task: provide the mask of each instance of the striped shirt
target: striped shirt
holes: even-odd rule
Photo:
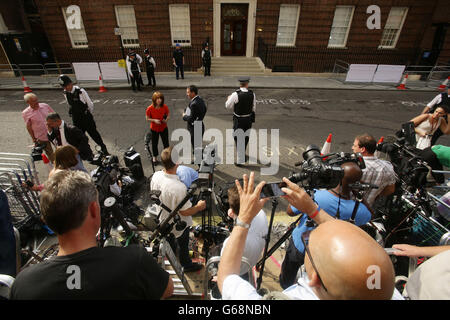
[[[397,177],[394,171],[393,167],[391,163],[387,161],[379,159],[374,156],[363,156],[366,167],[363,171],[363,175],[361,179],[361,182],[373,184],[377,185],[379,189],[372,189],[366,194],[365,199],[371,207],[378,195],[382,192],[384,188],[388,186],[396,183]]]

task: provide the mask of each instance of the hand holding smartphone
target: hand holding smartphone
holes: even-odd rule
[[[269,183],[265,185],[262,189],[260,196],[261,200],[263,198],[274,198],[286,195],[280,188],[287,187],[287,186],[285,182],[277,182],[275,183]]]

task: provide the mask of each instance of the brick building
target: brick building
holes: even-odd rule
[[[122,57],[121,44],[125,52],[133,46],[139,54],[147,47],[158,62],[158,71],[171,71],[171,57],[175,43],[180,43],[185,51],[187,70],[194,70],[201,65],[200,53],[204,42],[208,40],[213,51],[214,57],[235,56],[260,57],[267,67],[275,71],[314,72],[328,72],[332,70],[335,60],[340,59],[349,63],[373,63],[433,65],[437,63],[450,65],[450,34],[447,30],[450,20],[450,7],[447,0],[189,0],[26,0],[34,3],[57,62],[106,61],[116,61]],[[366,26],[371,13],[366,12],[370,5],[377,5],[380,10],[380,29],[370,29]],[[0,13],[4,14],[6,5],[0,5]]]

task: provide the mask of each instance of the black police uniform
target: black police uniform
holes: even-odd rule
[[[131,76],[132,90],[135,91],[136,91],[136,84],[138,90],[141,90],[141,81],[138,63],[136,56],[135,57],[132,61],[132,59],[129,59],[130,65],[130,69],[133,76],[132,78]]]
[[[204,72],[204,76],[211,76],[210,72],[211,64],[211,52],[208,48],[208,50],[205,49],[203,52],[203,58]]]
[[[84,133],[87,131],[89,135],[101,148],[104,153],[108,153],[106,146],[103,141],[99,133],[96,128],[96,124],[87,104],[81,101],[80,97],[81,93],[81,88],[75,88],[74,93],[66,91],[64,92],[68,102],[69,106],[69,114],[72,118],[73,125],[79,128]]]
[[[236,103],[234,107],[233,124],[233,129],[235,133],[238,129],[242,129],[245,134],[247,130],[251,129],[252,124],[255,120],[255,114],[253,110],[254,98],[253,92],[249,89],[246,93],[239,88],[236,92],[238,96],[238,103]],[[245,151],[249,141],[249,137],[245,135]],[[234,135],[235,143],[237,147],[237,137],[238,136]]]
[[[152,85],[153,82],[153,87],[157,86],[156,85],[156,81],[154,72],[155,70],[154,66],[151,62],[152,57],[149,55],[145,57],[146,70],[148,81],[148,86]]]
[[[447,92],[442,92],[441,95],[441,102],[431,107],[429,113],[434,113],[437,108],[440,107],[445,107],[446,111],[450,109],[450,99]],[[431,141],[431,146],[435,145],[439,137],[443,135],[443,133],[440,128],[438,128],[433,135]],[[447,115],[443,117],[448,123],[448,120]]]

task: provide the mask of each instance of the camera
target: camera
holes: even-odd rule
[[[31,156],[33,159],[33,161],[38,161],[42,160],[42,154],[45,148],[45,144],[38,144],[36,143],[33,147],[31,151]]]
[[[215,162],[216,150],[217,146],[213,144],[205,146],[204,153],[205,156],[201,163],[198,171],[199,175],[197,183],[199,188],[213,188],[214,183],[213,182],[213,176],[216,160]]]
[[[295,183],[300,183],[300,185],[306,189],[312,189],[316,188],[329,189],[336,187],[341,181],[344,176],[344,171],[341,167],[341,164],[348,162],[354,162],[362,169],[366,168],[361,154],[347,153],[342,152],[338,153],[327,154],[326,156],[320,154],[320,149],[315,145],[309,145],[303,155],[304,161],[298,164],[301,168],[300,172],[292,174],[289,178],[289,180]]]
[[[377,146],[377,150],[387,154],[393,166],[395,172],[398,176],[400,180],[404,182],[405,186],[404,186],[409,192],[413,192],[426,184],[426,178],[429,171],[427,164],[420,155],[420,151],[411,142],[416,141],[411,138],[412,134],[405,130],[406,125],[403,125],[403,129],[397,132],[394,142],[384,142],[378,145]]]

